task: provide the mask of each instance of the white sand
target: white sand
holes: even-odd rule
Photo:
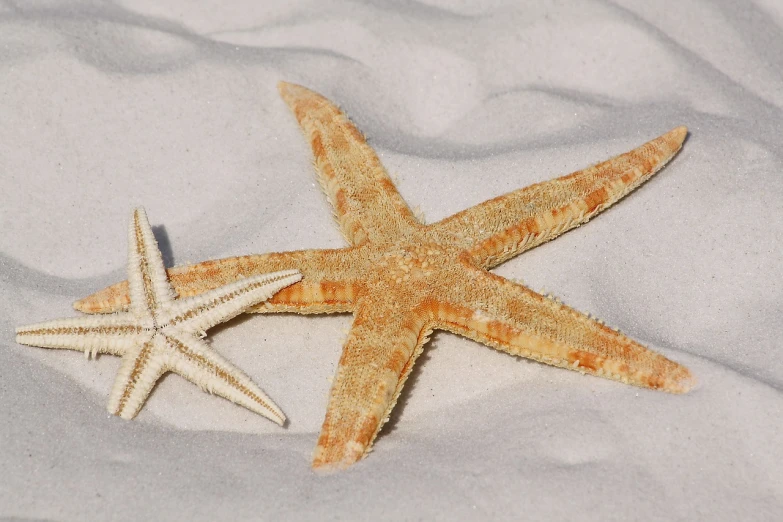
[[[0,516],[49,519],[296,519],[757,520],[783,520],[783,298],[783,5],[779,1],[554,1],[518,8],[522,2],[316,1],[270,7],[264,2],[171,2],[19,1],[0,1],[0,482]],[[291,419],[286,430],[171,375],[162,381],[135,422],[111,417],[104,408],[119,360],[108,355],[87,363],[80,354],[17,346],[13,326],[72,315],[70,302],[125,277],[126,223],[134,206],[145,205],[170,265],[235,255],[344,245],[313,175],[310,149],[274,87],[281,78],[311,87],[340,104],[374,144],[406,200],[431,222],[490,197],[606,159],[684,123],[692,132],[681,154],[651,182],[588,225],[506,263],[495,272],[545,289],[692,369],[701,385],[685,397],[647,391],[510,357],[450,334],[436,333],[372,455],[342,475],[318,476],[308,468],[349,317],[250,316],[210,332],[212,345],[264,387]]]

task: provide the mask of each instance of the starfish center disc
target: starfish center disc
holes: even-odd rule
[[[444,249],[442,245],[432,244],[420,244],[403,247],[386,252],[378,264],[378,269],[383,273],[384,279],[394,284],[403,284],[412,280],[424,280],[433,275],[438,267],[443,265],[452,254]]]

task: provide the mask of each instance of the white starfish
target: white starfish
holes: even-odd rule
[[[122,356],[123,360],[110,395],[108,408],[111,413],[130,420],[138,413],[156,382],[167,371],[175,372],[208,391],[226,398],[282,425],[285,420],[284,414],[251,379],[218,354],[199,338],[205,337],[205,330],[234,317],[249,307],[267,299],[283,288],[301,280],[301,275],[296,269],[252,276],[187,299],[177,299],[166,274],[161,255],[144,210],[139,208],[134,211],[129,232],[128,276],[131,301],[129,311],[105,316],[95,316],[61,319],[17,328],[17,343],[34,346],[84,351],[85,356],[106,353]]]

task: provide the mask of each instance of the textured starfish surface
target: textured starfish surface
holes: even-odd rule
[[[553,365],[641,386],[678,393],[687,391],[693,384],[689,370],[567,306],[486,271],[504,261],[585,222],[647,180],[679,151],[688,131],[681,126],[632,151],[571,175],[531,186],[485,202],[428,226],[419,222],[402,199],[371,147],[347,117],[327,99],[301,86],[281,82],[280,93],[294,113],[313,150],[319,181],[334,209],[340,227],[350,247],[332,250],[310,250],[230,258],[170,269],[171,282],[181,295],[195,295],[249,274],[292,268],[301,269],[304,278],[251,311],[312,313],[353,312],[354,320],[333,382],[326,416],[314,455],[313,467],[330,469],[346,467],[366,455],[382,425],[386,421],[415,362],[433,329],[452,331],[502,351]],[[119,310],[128,304],[127,283],[120,283],[75,303],[76,308],[89,313]]]
[[[286,419],[283,413],[250,378],[221,357],[202,340],[206,330],[239,314],[249,307],[267,299],[279,290],[300,280],[302,275],[295,269],[251,276],[186,299],[176,299],[167,277],[159,249],[143,209],[136,209],[133,214],[129,234],[128,280],[130,292],[129,311],[105,316],[91,316],[61,319],[17,328],[16,342],[33,346],[84,351],[85,356],[107,353],[122,356],[123,360],[110,395],[108,408],[111,413],[130,420],[138,413],[156,382],[167,370],[177,373],[209,392],[220,395],[282,425]]]

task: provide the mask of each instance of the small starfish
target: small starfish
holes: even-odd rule
[[[584,223],[646,181],[679,151],[688,131],[682,126],[626,154],[564,177],[531,186],[488,201],[428,226],[418,222],[407,206],[364,137],[336,106],[321,96],[301,86],[281,82],[279,88],[283,98],[292,109],[313,150],[320,183],[333,206],[342,232],[351,246],[333,250],[312,250],[230,258],[170,269],[171,281],[181,295],[195,295],[248,274],[297,267],[305,278],[250,311],[311,313],[353,312],[355,318],[334,379],[328,409],[313,460],[314,468],[345,468],[367,454],[377,434],[388,417],[415,362],[434,328],[457,333],[505,352],[553,365],[641,386],[678,393],[687,391],[693,384],[689,370],[567,306],[487,271],[500,263]],[[129,302],[126,283],[119,283],[74,304],[84,312],[103,312],[121,309]]]
[[[56,320],[17,328],[17,342],[26,345],[84,351],[86,357],[100,353],[109,353],[122,356],[123,360],[111,393],[108,408],[111,413],[130,420],[138,413],[157,380],[168,371],[177,373],[209,392],[220,395],[282,425],[286,419],[283,413],[251,379],[225,360],[200,339],[206,336],[205,330],[234,317],[249,307],[268,298],[281,289],[300,280],[302,276],[296,269],[252,276],[187,299],[176,299],[167,278],[161,255],[144,210],[140,208],[135,210],[130,227],[128,269],[130,292],[130,311],[102,317],[81,317]]]

